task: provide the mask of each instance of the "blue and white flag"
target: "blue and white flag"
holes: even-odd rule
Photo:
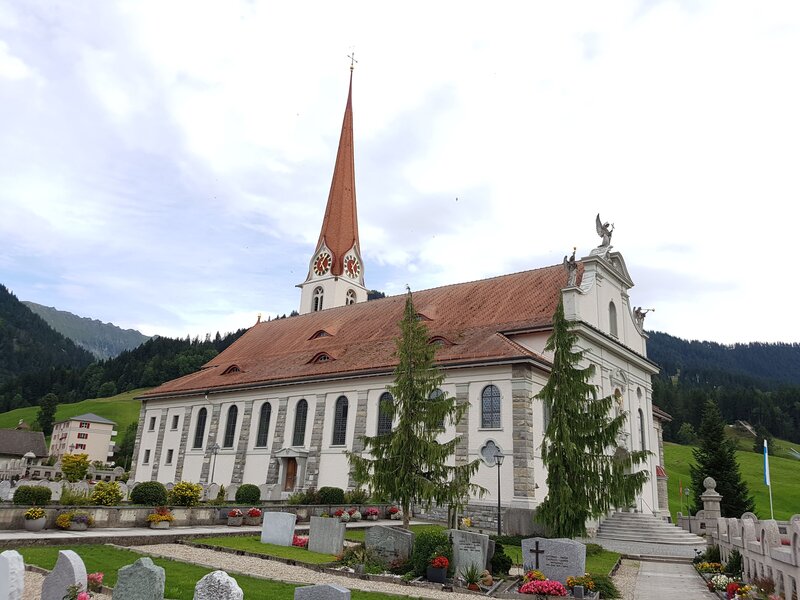
[[[768,454],[768,443],[766,437],[764,440],[764,481],[767,487],[771,486],[770,476]]]

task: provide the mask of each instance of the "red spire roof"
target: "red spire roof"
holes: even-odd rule
[[[358,243],[358,231],[355,186],[352,107],[352,70],[351,72],[349,90],[335,166],[328,200],[317,248],[318,250],[323,242],[331,251],[333,256],[332,273],[337,276],[343,274],[343,260],[345,253]]]

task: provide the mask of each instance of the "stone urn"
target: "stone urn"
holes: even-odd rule
[[[262,517],[260,516],[256,517],[252,517],[248,515],[244,515],[244,524],[247,525],[256,526],[261,525],[261,521]],[[230,521],[231,517],[228,517],[229,521]]]
[[[170,521],[159,521],[157,522],[150,522],[150,528],[153,529],[169,529],[170,525]]]
[[[230,515],[227,519],[227,525],[237,527],[242,525],[243,523],[244,517],[242,516],[234,517],[230,517]]]
[[[46,522],[46,517],[42,517],[37,519],[24,519],[24,528],[26,531],[37,532],[43,530],[45,526]]]

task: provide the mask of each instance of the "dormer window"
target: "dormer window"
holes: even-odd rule
[[[314,364],[328,362],[334,360],[330,355],[324,352],[320,352],[311,359],[310,363]]]
[[[241,372],[241,369],[236,364],[232,364],[234,365],[231,365],[223,371],[222,375],[227,375]]]
[[[416,317],[417,321],[431,321],[433,320],[422,313],[418,312],[417,314],[416,312]]]
[[[332,335],[327,332],[328,331],[323,330],[319,330],[310,337],[309,339],[316,339],[325,337],[329,337]]]
[[[453,345],[450,341],[445,338],[441,336],[432,336],[428,341],[429,344],[434,345],[441,347]]]
[[[315,312],[323,310],[323,299],[324,295],[323,288],[320,286],[314,289],[312,300],[312,311]]]

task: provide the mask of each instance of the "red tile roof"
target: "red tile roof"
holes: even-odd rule
[[[149,397],[255,385],[332,377],[376,371],[390,372],[396,364],[394,352],[405,301],[404,294],[278,320],[257,323],[237,341],[197,372],[166,383],[144,394],[145,398]],[[502,332],[550,325],[562,289],[567,283],[567,271],[560,264],[535,270],[415,292],[413,296],[416,310],[432,320],[425,322],[431,335],[445,337],[453,345],[442,345],[436,352],[437,363],[443,366],[467,363],[531,359],[550,364],[546,360],[506,337]],[[327,353],[332,360],[315,363],[311,360],[321,352]],[[309,339],[321,329],[329,332],[331,336]],[[239,365],[241,372],[222,374],[233,364]]]

